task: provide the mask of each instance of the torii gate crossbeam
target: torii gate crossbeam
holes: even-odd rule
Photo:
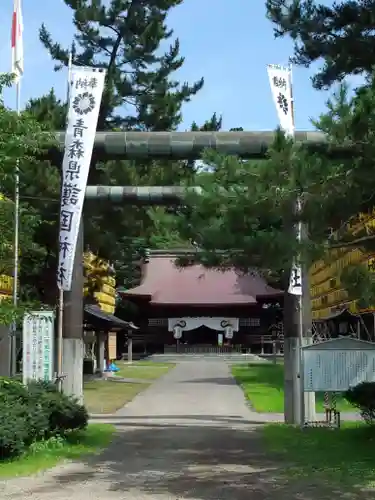
[[[85,200],[108,201],[114,203],[122,203],[140,205],[179,205],[183,200],[187,192],[192,191],[199,193],[202,189],[198,187],[185,188],[180,186],[145,186],[141,187],[125,186],[87,186],[85,196]]]
[[[140,159],[144,158],[163,159],[199,159],[205,149],[213,149],[225,155],[237,155],[243,158],[264,158],[274,139],[275,131],[251,131],[249,132],[96,132],[93,155],[97,158],[102,159],[120,158],[127,159]],[[327,143],[325,134],[315,131],[298,131],[295,135],[295,141],[307,144],[313,149],[323,148]],[[58,154],[62,154],[65,141],[65,132],[56,132],[57,138],[60,148]],[[332,149],[329,154],[339,156],[346,155],[349,151],[338,149]],[[56,150],[49,153],[56,154]]]

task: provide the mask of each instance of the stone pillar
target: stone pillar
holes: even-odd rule
[[[105,360],[105,334],[102,332],[96,332],[96,354],[95,352],[97,363],[97,373],[103,374],[104,370]]]
[[[132,332],[130,329],[128,332],[127,351],[128,356],[127,359],[128,363],[130,363],[131,364],[133,360],[133,343]]]
[[[83,288],[84,284],[83,265],[83,225],[81,221],[77,242],[74,264],[71,291],[64,293],[63,337],[63,348],[62,371],[64,376],[63,385],[63,392],[76,398],[81,402],[83,401],[83,357],[84,353],[83,338]]]
[[[309,283],[307,269],[302,274],[302,286],[304,293],[302,299],[302,308],[303,326],[302,339],[299,338],[299,324],[300,318],[298,297],[285,292],[284,305],[284,416],[285,422],[289,424],[300,424],[303,417],[306,422],[315,420],[315,393],[306,393],[303,395],[304,403],[304,415],[302,415],[302,391],[303,383],[301,359],[301,346],[312,344],[311,309]]]

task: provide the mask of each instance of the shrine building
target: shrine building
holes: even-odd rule
[[[140,285],[130,290],[117,289],[122,298],[136,306],[137,314],[132,319],[139,328],[136,335],[133,331],[133,347],[146,353],[166,353],[170,352],[193,353],[226,352],[271,352],[273,339],[277,336],[282,341],[282,310],[283,292],[268,285],[261,276],[254,274],[243,275],[233,270],[222,271],[205,268],[199,265],[180,268],[177,264],[177,258],[188,253],[183,250],[177,251],[152,251],[142,266],[142,276]]]

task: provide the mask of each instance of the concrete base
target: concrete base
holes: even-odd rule
[[[284,415],[285,423],[290,424],[299,424],[301,419],[300,387],[300,379],[295,375],[299,373],[299,361],[298,356],[299,342],[297,338],[292,337],[292,338],[284,338]]]
[[[82,405],[83,401],[83,365],[84,347],[82,339],[63,338],[63,351],[62,372],[65,377],[63,381],[63,392],[68,395],[75,397]]]
[[[286,424],[301,424],[302,402],[302,384],[300,360],[300,343],[298,338],[292,337],[284,338],[284,419]],[[315,393],[304,393],[304,421],[315,421]],[[305,343],[310,343],[307,338]]]
[[[9,377],[11,374],[11,339],[9,335],[9,327],[0,326],[0,376]]]

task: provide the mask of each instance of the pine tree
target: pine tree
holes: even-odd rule
[[[331,5],[313,0],[266,0],[267,16],[275,25],[275,37],[290,36],[294,43],[294,56],[293,63],[307,67],[316,62],[323,61],[323,65],[313,79],[314,86],[319,89],[328,87],[337,81],[341,81],[348,75],[367,74],[371,71],[375,63],[374,46],[375,0],[347,0],[335,2]]]
[[[181,4],[183,0],[112,0],[106,7],[107,1],[63,0],[73,11],[74,24],[77,31],[71,48],[73,64],[105,68],[107,72],[107,81],[98,122],[98,130],[127,130],[164,131],[176,129],[182,120],[181,109],[183,103],[188,102],[203,86],[203,78],[192,85],[185,83],[181,84],[173,78],[173,74],[183,66],[184,58],[179,55],[180,49],[179,40],[175,39],[164,54],[161,52],[163,44],[172,38],[173,32],[165,25],[166,17],[172,8]],[[40,40],[57,63],[56,69],[67,66],[70,48],[65,48],[54,42],[44,23],[40,30]]]
[[[76,32],[71,48],[55,43],[45,24],[40,28],[40,40],[56,63],[56,71],[67,65],[71,49],[73,64],[105,68],[108,72],[98,122],[97,130],[117,130],[162,131],[175,130],[182,121],[182,108],[203,86],[203,78],[191,85],[184,83],[180,84],[173,74],[182,67],[184,60],[180,55],[179,39],[172,40],[173,32],[166,25],[166,19],[171,9],[181,4],[183,0],[113,0],[109,1],[64,0],[65,4],[71,8]],[[86,204],[84,214],[85,242],[90,249],[115,263],[118,270],[118,280],[121,285],[134,285],[138,275],[137,264],[132,265],[133,260],[138,261],[143,249],[152,244],[164,243],[168,237],[166,227],[162,238],[152,238],[156,226],[155,213],[165,220],[164,209],[157,212],[145,207],[112,206],[102,203]],[[93,158],[89,176],[89,184],[118,185],[177,185],[194,175],[194,167],[190,162],[172,161],[166,162],[113,160],[100,164]],[[45,96],[43,103],[38,103],[38,117],[50,113],[49,105],[53,100],[53,96]],[[212,126],[216,129],[220,121],[214,116]],[[175,239],[173,226],[170,236]],[[60,111],[56,111],[55,117],[60,117]],[[170,47],[163,52],[168,42]]]

